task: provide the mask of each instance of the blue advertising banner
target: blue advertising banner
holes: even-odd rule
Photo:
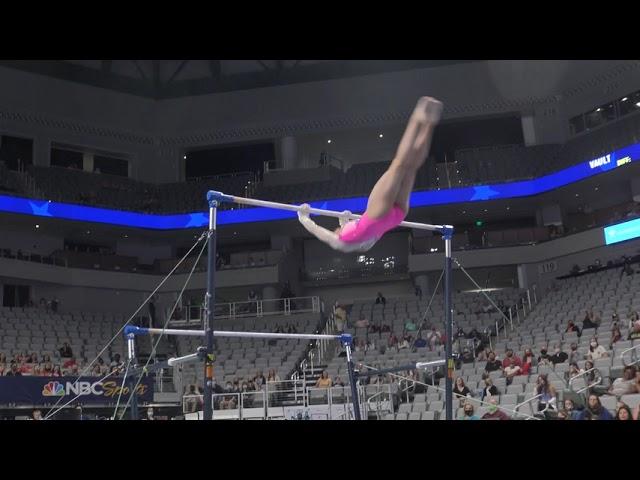
[[[612,152],[601,157],[595,158],[535,179],[494,184],[436,190],[416,191],[411,196],[410,207],[418,207],[505,199],[537,195],[559,188],[640,160],[640,142]],[[202,199],[203,211],[176,215],[158,215],[116,210],[10,196],[0,195],[0,212],[4,212],[70,220],[102,223],[121,226],[159,230],[167,230],[204,228],[208,226],[208,213],[204,211],[206,207],[206,199]],[[220,211],[217,218],[218,226],[255,222],[283,220],[296,218],[295,212],[259,207]],[[331,199],[309,202],[312,207],[337,211],[350,210],[355,213],[364,212],[367,204],[367,197],[356,197],[352,198]]]
[[[636,219],[604,228],[605,244],[608,245],[632,239],[640,237],[640,219]]]
[[[32,405],[54,404],[60,400],[61,404],[79,395],[75,403],[90,404],[116,404],[121,391],[122,395],[120,401],[126,403],[130,393],[130,386],[126,385],[122,389],[122,378],[108,378],[102,381],[97,377],[82,377],[79,382],[75,383],[76,377],[66,377],[2,376],[0,380],[0,404],[6,404],[10,403]],[[144,377],[138,386],[137,391],[140,402],[153,402],[154,377]]]

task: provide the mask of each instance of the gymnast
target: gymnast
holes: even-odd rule
[[[340,226],[333,232],[318,225],[310,218],[310,206],[304,203],[298,212],[298,219],[306,229],[320,240],[326,243],[334,249],[345,252],[367,251],[388,231],[393,229],[403,221],[409,210],[409,201],[418,170],[424,163],[428,154],[434,129],[440,119],[443,106],[441,102],[431,97],[421,97],[418,102],[410,118],[393,160],[388,169],[376,183],[369,196],[366,211],[358,220],[349,220],[345,217],[352,212],[346,211],[342,213],[346,216],[339,219]]]

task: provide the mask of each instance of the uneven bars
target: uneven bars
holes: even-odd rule
[[[343,343],[351,344],[353,339],[351,334],[332,335],[320,334],[296,334],[257,332],[223,331],[213,331],[214,337],[233,337],[256,338],[282,339],[335,340],[339,340]],[[205,336],[206,332],[202,330],[171,329],[151,328],[147,328],[131,326],[125,327],[125,335],[160,335],[199,336]]]
[[[222,192],[210,190],[207,194],[207,200],[210,202],[215,201],[219,203],[223,202],[240,204],[291,211],[296,212],[301,211],[301,206],[261,200],[223,194]],[[452,225],[435,225],[404,221],[399,224],[399,226],[414,229],[436,231],[444,233],[453,229]],[[362,215],[352,214],[344,214],[340,212],[329,210],[314,208],[309,208],[309,213],[323,216],[327,216],[337,218],[359,219]]]

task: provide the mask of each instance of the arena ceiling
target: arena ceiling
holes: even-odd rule
[[[478,60],[13,60],[0,62],[0,66],[8,67],[65,80],[117,91],[153,99],[163,99],[269,87],[298,83],[319,81],[415,69],[430,68],[469,62]]]

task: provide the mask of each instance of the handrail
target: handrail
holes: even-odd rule
[[[632,366],[638,363],[640,363],[640,359],[636,354],[635,356],[636,351],[632,356],[633,359],[634,355],[637,359],[631,363],[627,364],[624,358],[625,354],[628,352],[633,351],[637,349],[640,349],[640,343],[638,344],[633,346],[629,348],[622,351],[620,355],[621,360],[623,364],[625,367],[630,366]]]
[[[318,296],[305,296],[303,297],[295,297],[284,299],[279,298],[273,299],[267,299],[252,301],[247,301],[220,303],[216,303],[214,307],[217,312],[215,316],[218,319],[225,319],[246,318],[261,317],[271,315],[289,315],[294,312],[297,313],[320,313],[320,302]],[[183,311],[186,311],[186,318],[178,320],[171,320],[171,325],[177,326],[180,325],[199,324],[202,320],[204,308],[200,305],[188,304],[183,306]],[[310,308],[300,308],[299,302],[310,300]],[[264,305],[275,304],[278,308],[271,311],[265,311]],[[191,309],[196,309],[197,315],[193,319],[191,313]],[[295,309],[291,309],[291,302],[293,301],[296,307]],[[225,310],[224,315],[219,311]]]
[[[594,367],[586,371],[580,373],[574,376],[569,379],[568,386],[570,390],[576,393],[581,393],[595,386],[600,384],[602,380],[602,377],[599,371],[596,367]],[[598,375],[594,383],[588,385],[581,389],[577,391],[573,390],[572,385],[576,379],[588,374],[593,371],[596,371]]]
[[[513,410],[517,413],[519,413],[519,408],[529,403],[530,403],[540,397],[542,397],[543,394],[537,394],[537,395],[516,405]],[[543,412],[547,410],[548,409],[548,405],[543,411]]]
[[[389,400],[392,406],[393,404],[392,402],[391,395],[391,384],[386,384],[387,388],[386,390],[382,389],[376,393],[374,394],[366,400],[367,406],[367,411],[371,411],[371,401],[375,398],[382,395],[383,394],[388,393],[389,395]],[[381,401],[377,399],[376,403],[377,403],[376,413],[379,419],[380,405]]]

